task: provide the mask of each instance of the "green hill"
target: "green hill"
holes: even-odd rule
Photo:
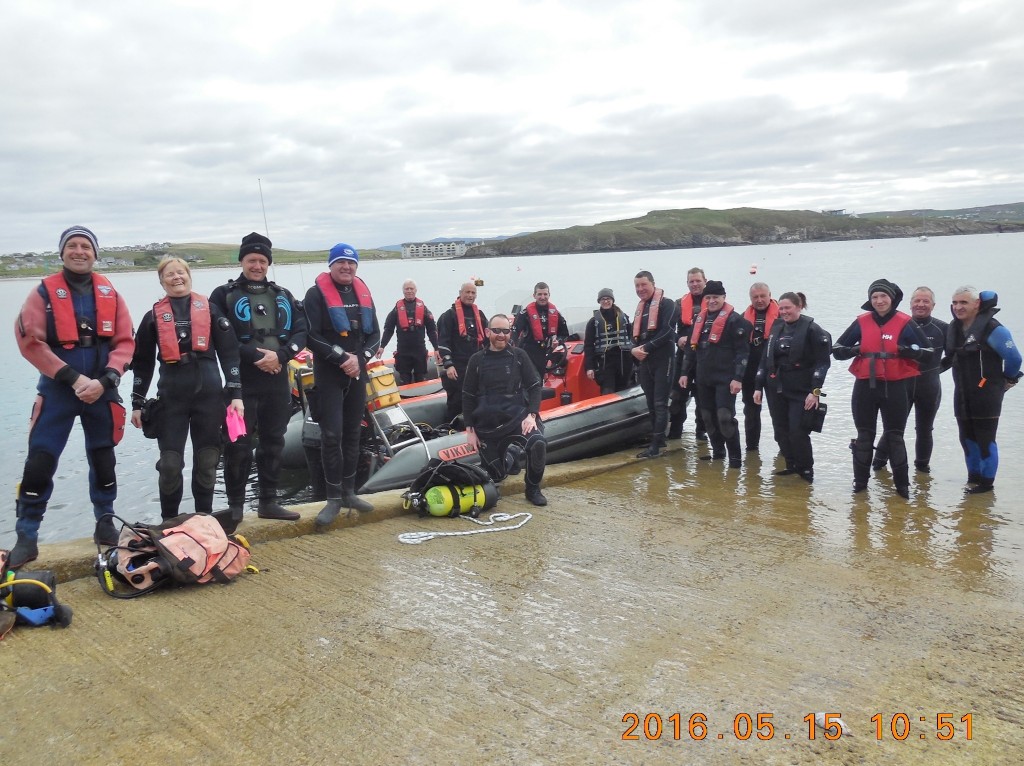
[[[690,209],[653,211],[639,218],[537,232],[471,248],[465,257],[689,248],[757,244],[955,235],[1008,231],[1024,231],[1024,210],[1017,220],[1002,222],[904,214],[877,214],[858,216],[802,211],[781,211],[752,208],[720,210],[692,208]]]

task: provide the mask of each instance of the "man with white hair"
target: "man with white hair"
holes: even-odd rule
[[[399,299],[385,320],[380,348],[377,353],[378,359],[382,356],[385,348],[393,336],[397,336],[397,347],[394,355],[396,372],[401,385],[427,380],[427,366],[428,354],[425,343],[428,338],[434,351],[435,359],[438,353],[438,337],[435,319],[422,300],[417,297],[417,287],[415,282],[410,279],[403,282],[403,298]]]
[[[957,289],[952,298],[953,321],[948,328],[943,366],[952,366],[954,383],[954,409],[968,473],[969,494],[992,492],[998,464],[998,448],[995,440],[1003,397],[1022,377],[1021,369],[1022,357],[1008,330],[994,318],[998,296],[992,291],[979,292],[975,287],[965,286]]]
[[[932,316],[932,312],[936,304],[934,292],[926,286],[920,286],[912,294],[910,307],[912,319],[928,340],[928,352],[918,360],[920,375],[911,379],[910,403],[915,415],[916,440],[914,465],[918,472],[926,473],[930,472],[930,460],[933,448],[933,426],[941,401],[941,383],[939,377],[944,345],[948,327],[947,323]],[[876,444],[872,468],[878,471],[885,466],[889,457],[888,436],[884,432]]]

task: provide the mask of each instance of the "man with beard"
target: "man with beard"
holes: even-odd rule
[[[546,442],[539,414],[542,384],[540,377],[525,351],[509,345],[511,329],[507,316],[497,315],[490,319],[487,347],[471,357],[466,370],[462,397],[468,445],[480,453],[481,461],[495,482],[500,482],[510,473],[518,473],[520,457],[525,456],[526,465],[525,498],[535,506],[546,506],[547,500],[540,488],[546,461]]]

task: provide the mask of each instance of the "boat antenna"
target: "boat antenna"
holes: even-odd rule
[[[266,211],[262,189],[261,179],[257,177],[261,207],[265,228],[265,233],[268,239],[271,239],[269,232],[269,227],[267,221]],[[276,268],[272,262],[271,265],[271,269],[273,273],[275,282],[276,280]]]

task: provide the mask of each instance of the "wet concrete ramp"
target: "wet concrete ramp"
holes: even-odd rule
[[[60,585],[59,596],[76,610],[68,631],[19,628],[0,645],[7,715],[0,738],[4,763],[493,764],[860,764],[1019,764],[1024,741],[1020,648],[1024,642],[1020,586],[1014,579],[965,577],[864,547],[835,544],[798,518],[811,512],[793,498],[745,506],[724,490],[689,496],[664,485],[664,468],[651,460],[647,465],[547,490],[551,506],[536,510],[517,496],[502,499],[500,511],[535,513],[520,531],[399,544],[400,531],[469,529],[461,520],[402,517],[333,532],[262,543],[253,552],[260,571],[233,584],[162,592],[128,602],[114,601],[87,578]],[[840,714],[848,729],[834,742],[804,720],[815,711]],[[906,713],[910,734],[902,741],[893,736],[893,717]],[[937,739],[937,715],[950,713],[952,740]],[[971,714],[972,740],[966,740],[964,715]],[[656,488],[639,501],[638,487]]]

